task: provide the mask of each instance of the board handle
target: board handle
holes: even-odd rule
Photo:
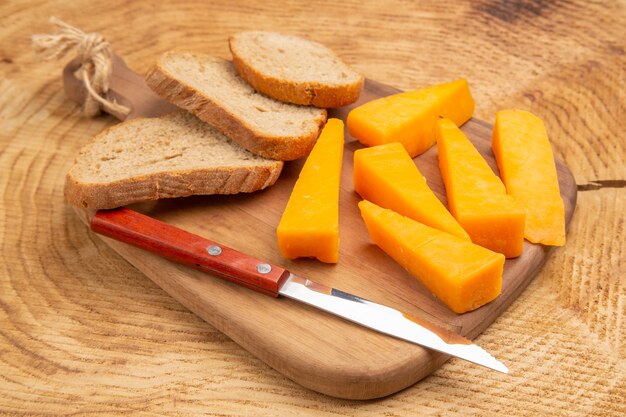
[[[151,252],[168,259],[197,269],[274,297],[278,297],[280,287],[289,274],[287,270],[252,257],[204,238],[137,212],[126,207],[112,210],[101,210],[96,212],[90,222],[91,229],[97,233]]]

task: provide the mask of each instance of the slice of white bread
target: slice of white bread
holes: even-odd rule
[[[327,108],[333,108],[348,105],[358,100],[364,81],[363,76],[353,70],[340,59],[333,51],[321,44],[295,36],[271,32],[255,31],[248,31],[235,34],[230,38],[229,43],[235,66],[240,76],[253,86],[257,90],[268,96],[284,102]]]
[[[314,144],[326,120],[326,110],[283,103],[258,93],[238,75],[231,62],[205,54],[173,51],[162,55],[146,77],[146,82],[157,94],[180,107],[189,111],[218,129],[227,136],[253,153],[269,158],[280,160],[294,160],[308,155]]]
[[[199,194],[230,194],[260,190],[274,184],[282,170],[283,162],[264,158],[251,153],[192,115],[180,110],[158,118],[138,118],[113,126],[97,136],[80,151],[73,166],[66,176],[65,197],[68,202],[79,207],[97,209],[113,208],[137,202]]]

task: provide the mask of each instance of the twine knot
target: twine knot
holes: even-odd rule
[[[50,22],[59,28],[60,32],[56,34],[47,34],[33,35],[32,40],[35,50],[45,60],[59,59],[66,55],[72,49],[76,48],[80,65],[76,75],[83,83],[88,93],[83,104],[83,112],[88,116],[98,115],[101,110],[118,112],[127,115],[131,109],[105,97],[109,90],[109,80],[112,69],[112,61],[113,53],[110,45],[99,33],[86,33],[66,23],[55,17],[51,17]]]

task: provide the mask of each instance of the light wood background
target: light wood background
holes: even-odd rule
[[[353,0],[320,2],[125,2],[1,2],[0,13],[0,415],[369,415],[373,416],[464,415],[626,415],[626,293],[624,238],[625,208],[626,4],[622,2],[480,0],[475,2],[366,2]],[[515,371],[507,377],[453,359],[427,379],[389,398],[364,402],[338,400],[309,391],[281,376],[177,303],[89,232],[62,199],[64,177],[78,149],[91,137],[116,121],[112,117],[82,118],[78,108],[65,98],[59,75],[64,62],[37,62],[30,47],[29,35],[53,31],[47,20],[52,14],[87,31],[102,32],[131,67],[144,72],[159,53],[174,47],[197,49],[228,58],[227,37],[242,29],[267,29],[304,35],[328,45],[367,77],[405,90],[462,76],[469,79],[477,105],[475,116],[492,123],[496,110],[513,106],[530,110],[544,118],[557,156],[571,168],[579,187],[578,204],[565,247],[554,250],[544,268],[518,300],[477,341]]]

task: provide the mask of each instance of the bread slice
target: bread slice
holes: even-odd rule
[[[240,76],[253,86],[257,90],[268,96],[285,102],[303,105],[311,105],[324,108],[333,108],[347,105],[357,101],[363,86],[364,80],[363,76],[351,69],[330,49],[316,42],[293,36],[271,32],[249,31],[236,34],[230,38],[229,42],[234,64]]]
[[[207,122],[253,153],[269,158],[280,160],[294,160],[308,155],[314,144],[326,120],[327,115],[325,110],[312,107],[297,106],[280,102],[257,93],[251,86],[238,76],[231,62],[205,54],[172,51],[162,55],[146,77],[147,84],[160,96],[194,114],[202,120]]]
[[[66,176],[65,191],[66,200],[73,205],[85,208],[100,209],[113,208],[138,202],[197,194],[230,194],[260,190],[274,184],[282,170],[283,162],[260,157],[249,152],[194,116],[185,112],[178,111],[158,118],[143,118],[135,119],[113,126],[97,136],[79,152],[74,165]]]

